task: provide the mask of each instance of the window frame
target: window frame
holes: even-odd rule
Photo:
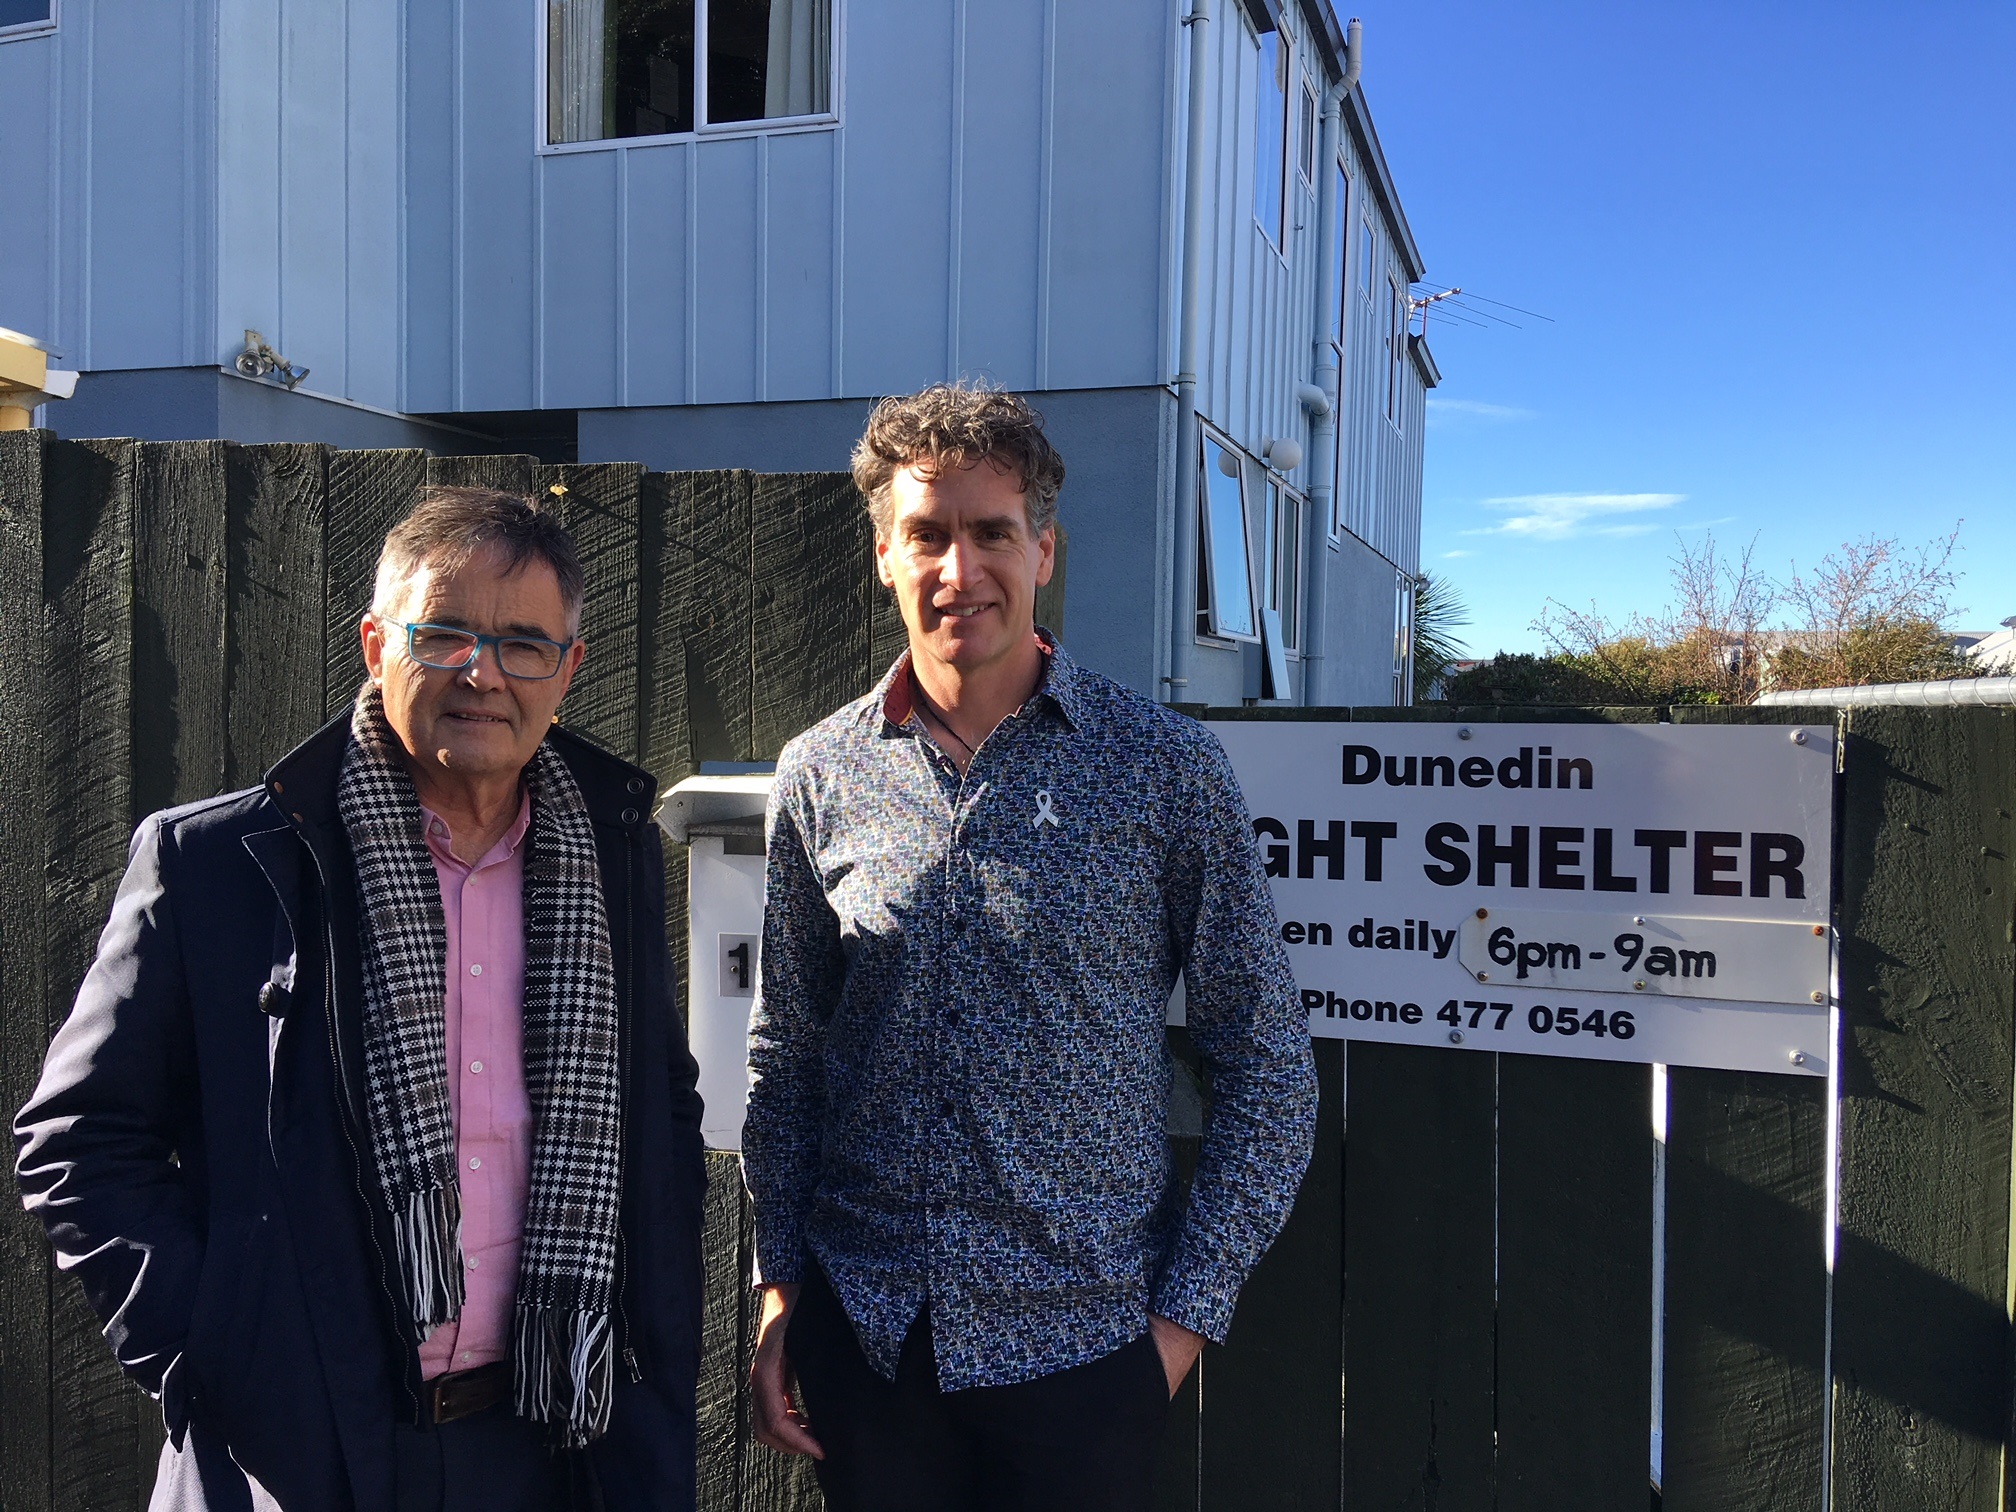
[[[1352,253],[1353,178],[1347,150],[1340,144],[1334,165],[1336,202],[1333,207],[1337,243],[1335,265],[1322,275],[1336,280],[1336,320],[1327,337],[1332,351],[1338,390],[1333,410],[1332,437],[1331,498],[1325,538],[1335,548],[1344,529],[1344,483],[1348,428],[1344,416],[1344,397],[1350,387],[1348,356],[1353,325],[1351,302],[1354,275]]]
[[[1296,660],[1302,656],[1303,611],[1305,600],[1304,545],[1303,532],[1308,500],[1288,485],[1279,475],[1269,470],[1264,478],[1267,494],[1261,555],[1265,577],[1260,608],[1278,613],[1283,627],[1282,645],[1289,659]],[[1283,521],[1290,522],[1284,533]]]
[[[43,19],[12,23],[0,27],[0,43],[32,39],[52,35],[59,29],[61,0],[48,0],[49,15]]]
[[[1386,418],[1396,431],[1400,431],[1402,372],[1402,365],[1407,358],[1407,327],[1410,322],[1408,294],[1390,270],[1387,281],[1392,300],[1388,321],[1388,378],[1386,400]]]
[[[1197,609],[1198,637],[1217,644],[1260,643],[1263,596],[1256,581],[1254,515],[1252,507],[1252,487],[1256,463],[1235,443],[1200,417],[1198,454],[1196,460],[1198,553],[1201,600]],[[1251,630],[1227,629],[1220,619],[1220,568],[1210,516],[1209,486],[1212,462],[1210,448],[1214,445],[1237,461],[1240,514],[1239,539],[1246,582],[1246,604]]]
[[[1298,156],[1292,124],[1298,75],[1293,35],[1280,25],[1262,31],[1247,14],[1245,18],[1255,66],[1255,98],[1245,117],[1252,122],[1255,132],[1254,150],[1246,158],[1257,174],[1259,155],[1260,90],[1266,54],[1265,37],[1272,35],[1280,52],[1279,68],[1284,81],[1279,90],[1282,106],[1279,128],[1278,203],[1275,212],[1278,233],[1270,233],[1258,210],[1261,185],[1256,181],[1249,206],[1254,226],[1270,250],[1286,264],[1288,236],[1291,226],[1289,211],[1289,193],[1296,170],[1291,167],[1291,156]]]
[[[694,128],[688,131],[592,139],[558,144],[547,139],[551,115],[548,11],[550,0],[528,0],[536,18],[534,151],[541,156],[594,151],[626,150],[633,147],[834,130],[841,124],[844,110],[843,94],[844,20],[849,0],[832,0],[828,91],[830,107],[825,113],[718,123],[706,122],[708,0],[694,0]]]
[[[1321,168],[1321,145],[1322,117],[1320,99],[1314,83],[1306,71],[1298,69],[1297,74],[1300,83],[1301,109],[1298,119],[1298,142],[1296,171],[1304,190],[1313,197],[1316,192],[1316,178]]]

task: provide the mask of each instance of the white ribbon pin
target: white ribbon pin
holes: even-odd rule
[[[1038,790],[1036,794],[1037,810],[1032,822],[1032,827],[1040,828],[1044,823],[1061,828],[1061,821],[1054,813],[1051,796],[1047,790]]]

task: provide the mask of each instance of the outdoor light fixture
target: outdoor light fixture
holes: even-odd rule
[[[267,345],[262,335],[257,330],[245,329],[245,349],[235,359],[233,366],[240,375],[256,379],[274,378],[291,392],[308,376],[310,370],[305,367],[297,368]]]
[[[1292,472],[1302,460],[1303,452],[1301,444],[1292,438],[1279,437],[1266,440],[1262,450],[1262,457],[1269,467],[1282,474]]]

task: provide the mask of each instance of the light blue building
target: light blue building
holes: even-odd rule
[[[0,323],[45,339],[82,378],[75,399],[44,412],[59,433],[533,451],[555,460],[637,460],[655,468],[840,469],[873,397],[952,376],[982,377],[1034,396],[1067,460],[1068,642],[1088,663],[1160,696],[1217,704],[1263,694],[1316,704],[1399,701],[1407,610],[1418,551],[1424,395],[1437,373],[1410,320],[1409,288],[1424,272],[1356,79],[1356,51],[1327,0],[0,0]],[[237,372],[252,332],[300,378]]]

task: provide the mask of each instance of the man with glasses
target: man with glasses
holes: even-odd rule
[[[160,1400],[169,1432],[152,1505],[158,1508],[396,1509],[400,1512],[692,1506],[703,1172],[695,1082],[664,948],[662,867],[648,775],[557,726],[558,708],[582,660],[583,568],[560,520],[518,495],[439,488],[388,535],[359,637],[368,677],[353,708],[278,763],[258,788],[155,815],[142,825],[95,962],[16,1127],[18,1180],[66,1269],[79,1276],[124,1369]]]

